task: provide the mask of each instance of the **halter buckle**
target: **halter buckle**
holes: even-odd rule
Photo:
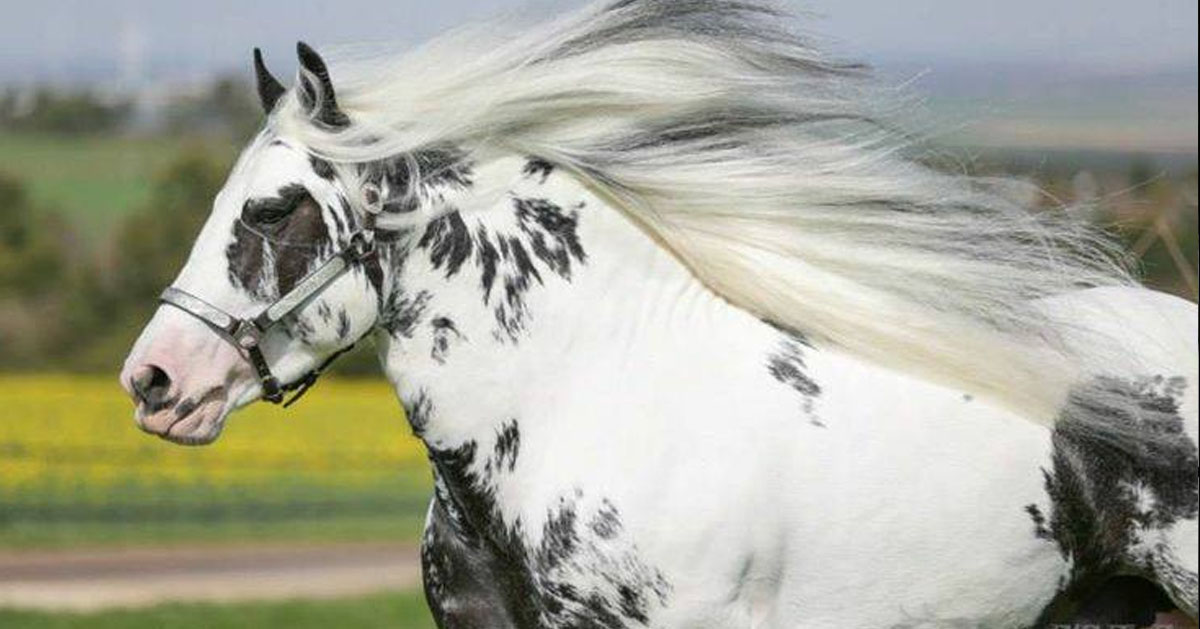
[[[241,320],[232,334],[233,339],[238,347],[248,351],[257,348],[261,342],[262,332],[252,321],[246,320]]]

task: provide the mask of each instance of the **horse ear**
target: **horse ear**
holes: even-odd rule
[[[349,118],[339,109],[333,87],[324,61],[312,48],[303,42],[297,42],[297,49],[300,65],[298,94],[302,104],[316,122],[335,129],[350,126]]]
[[[253,53],[257,89],[263,109],[266,113],[270,114],[278,100],[286,90],[282,84],[272,75],[266,67],[260,49],[254,48]]]

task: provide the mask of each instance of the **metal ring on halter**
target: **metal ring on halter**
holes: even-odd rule
[[[287,407],[299,399],[316,381],[323,371],[339,357],[354,347],[357,341],[333,354],[320,365],[292,383],[281,384],[272,372],[261,350],[261,343],[264,336],[285,317],[307,302],[348,269],[374,254],[374,244],[371,232],[363,230],[353,234],[345,247],[315,270],[298,282],[294,288],[251,318],[239,318],[182,289],[168,286],[159,297],[160,303],[168,304],[202,321],[222,338],[233,345],[253,366],[262,387],[264,400]],[[288,401],[284,401],[285,392],[298,391]]]

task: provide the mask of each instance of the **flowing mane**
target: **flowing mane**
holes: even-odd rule
[[[557,163],[606,198],[691,269],[702,282],[731,303],[772,323],[879,363],[990,396],[1038,421],[1050,422],[1077,370],[1107,357],[1104,348],[1070,350],[1060,341],[1065,323],[1045,316],[1033,300],[1091,286],[1134,284],[1107,241],[1064,211],[1035,211],[993,182],[926,166],[920,145],[888,120],[901,94],[876,86],[865,69],[830,58],[787,27],[783,9],[755,0],[609,0],[539,25],[505,28],[493,23],[451,32],[412,52],[333,51],[331,70],[340,106],[353,124],[336,132],[311,123],[292,92],[284,96],[270,123],[278,132],[343,165],[373,161],[434,146],[454,145],[469,155],[501,150]]]

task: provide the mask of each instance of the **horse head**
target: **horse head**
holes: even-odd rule
[[[276,133],[269,124],[245,149],[218,195],[186,263],[126,359],[119,380],[137,404],[136,421],[143,430],[182,444],[206,444],[217,438],[229,413],[258,399],[280,400],[284,390],[308,386],[324,364],[371,330],[378,315],[379,268],[371,253],[371,233],[361,207],[361,190],[351,190],[336,173],[333,165]],[[267,70],[257,49],[255,53],[258,93],[269,116],[282,98],[294,97],[316,125],[335,132],[349,125],[349,118],[340,110],[324,61],[310,47],[300,42],[298,87],[290,94]]]

